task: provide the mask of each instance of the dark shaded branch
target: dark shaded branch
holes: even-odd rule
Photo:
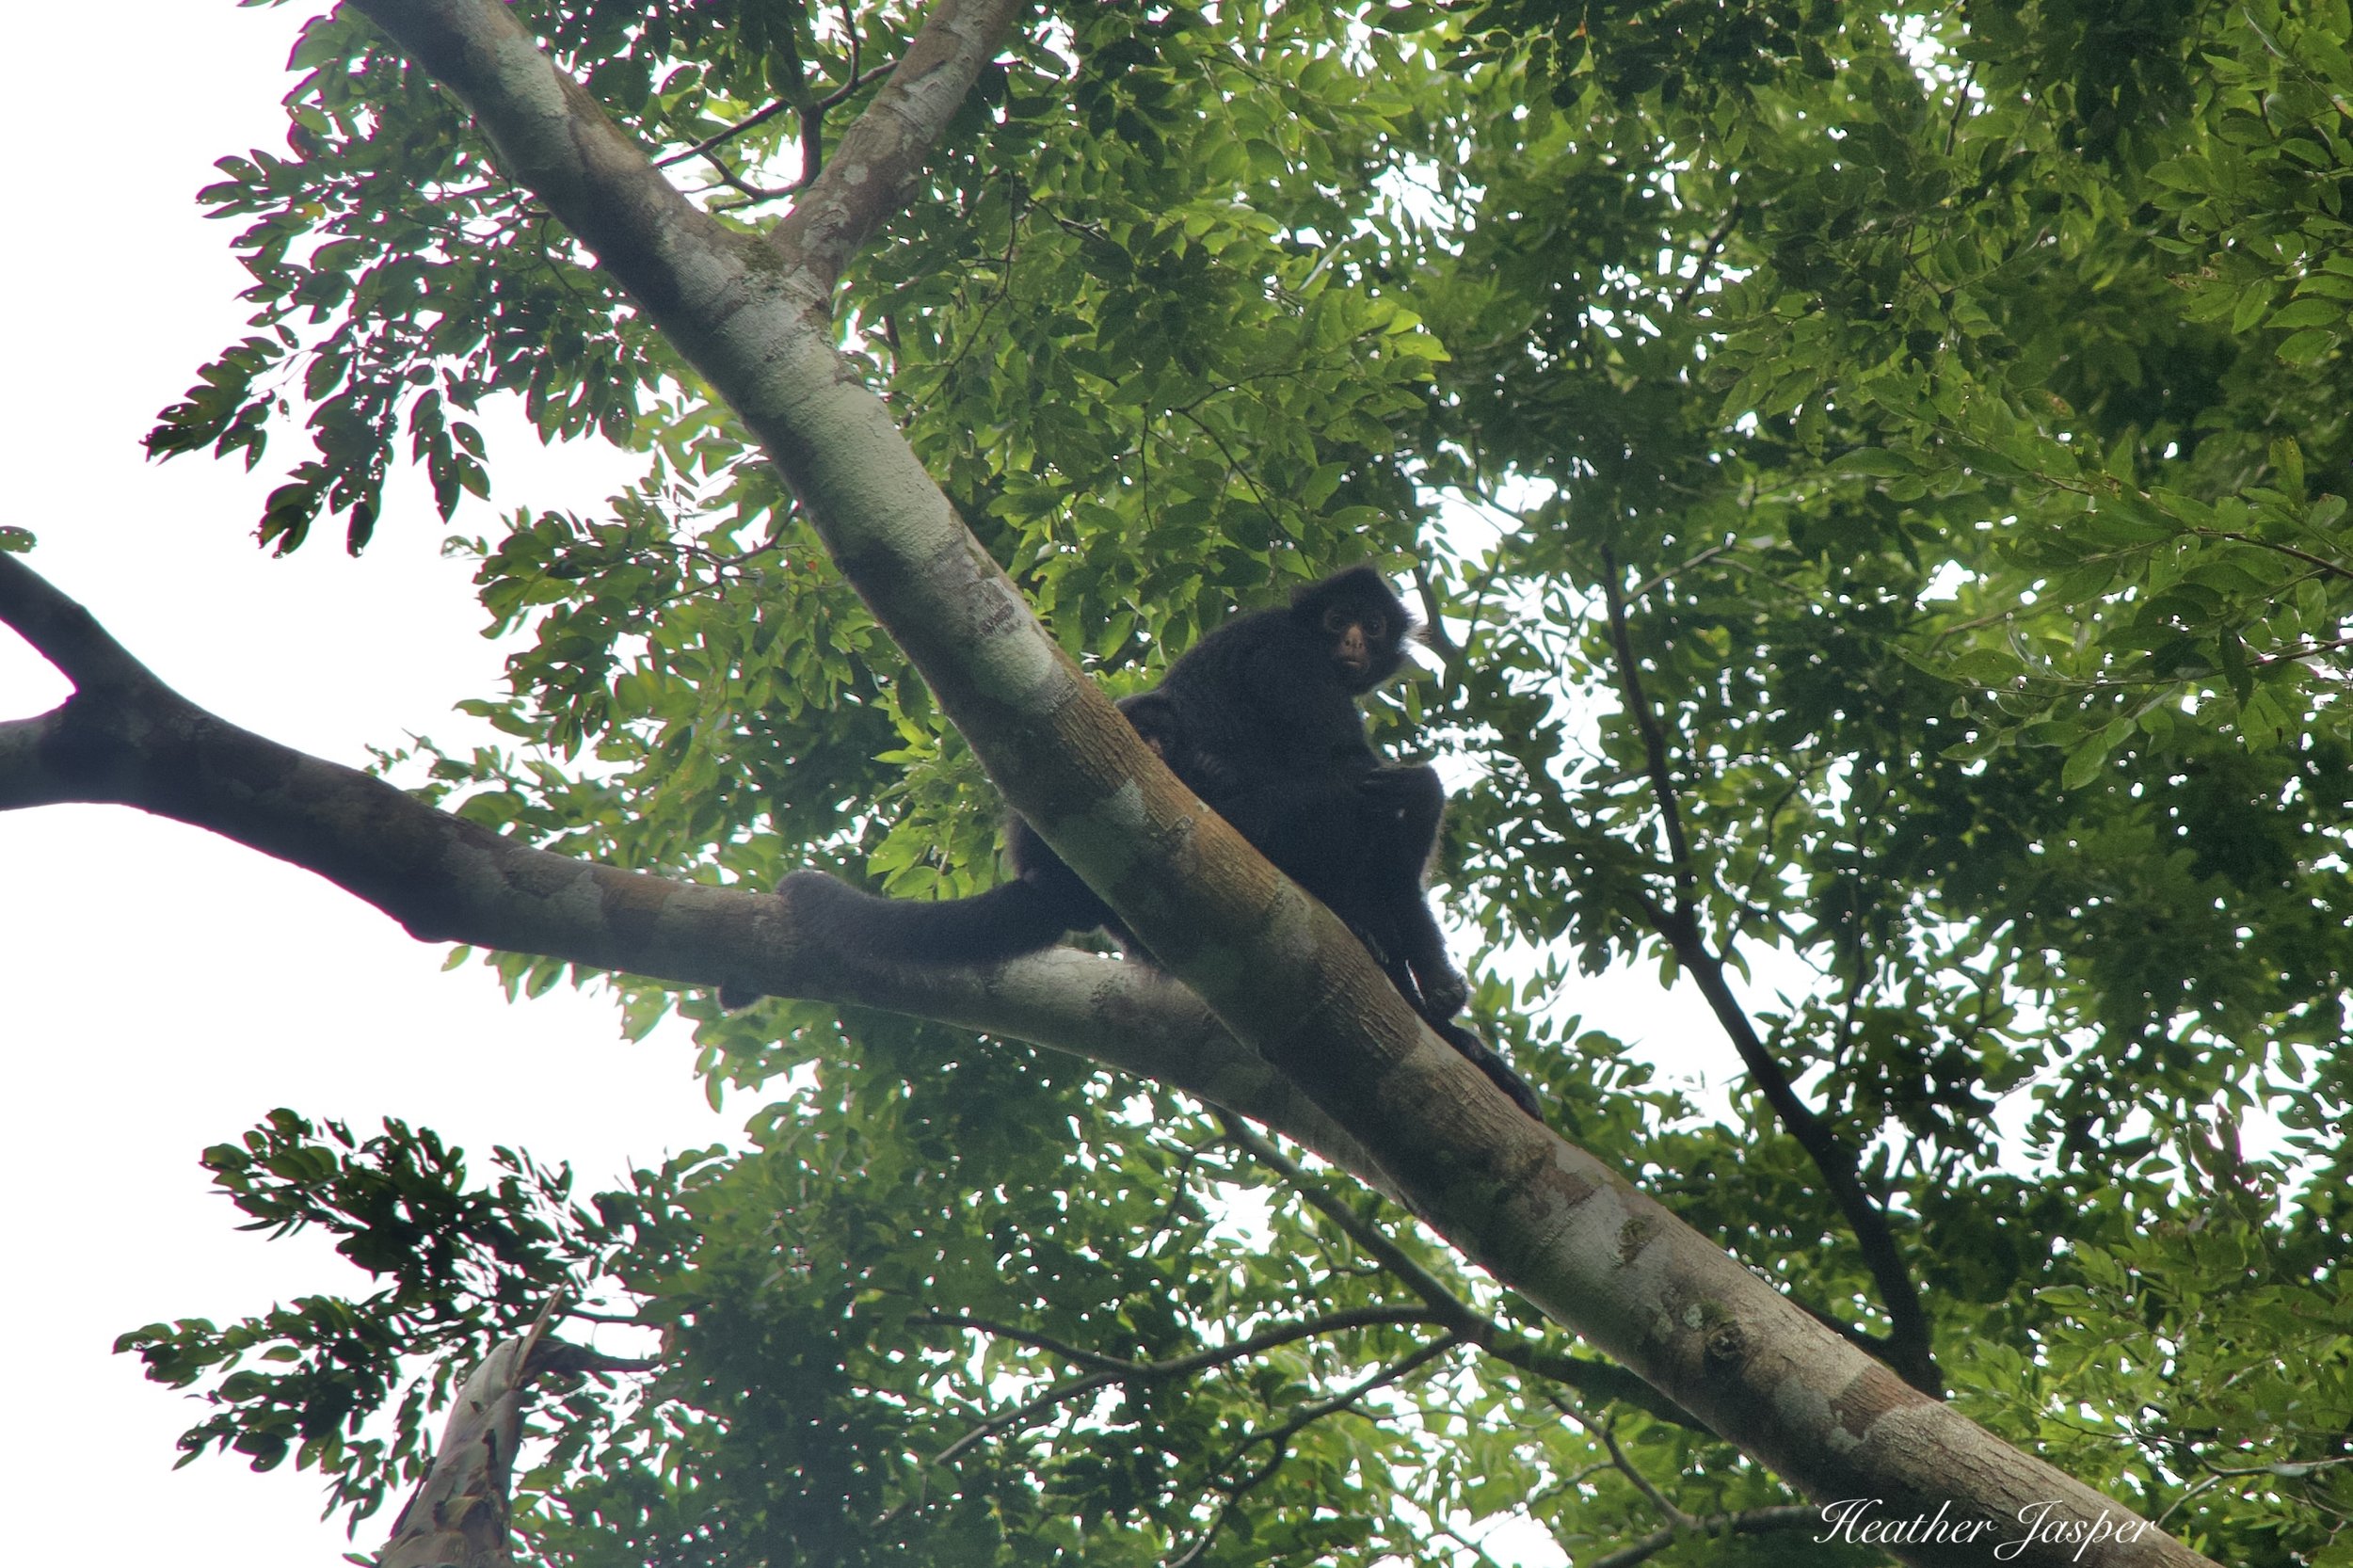
[[[2274,1462],[2252,1465],[2215,1468],[2199,1480],[2189,1485],[2161,1512],[2153,1517],[2152,1523],[2161,1527],[2165,1520],[2198,1496],[2230,1480],[2262,1477],[2271,1485],[2284,1480],[2307,1480],[2315,1472],[2353,1463],[2353,1456],[2338,1455],[2311,1460]]]
[[[1064,1049],[1162,1082],[1272,1126],[1379,1185],[1386,1182],[1373,1160],[1295,1086],[1227,1032],[1197,997],[1156,968],[1062,949],[992,968],[879,964],[833,947],[827,930],[803,919],[794,898],[684,883],[593,865],[531,846],[417,801],[382,779],[298,752],[226,722],[181,697],[127,651],[83,608],[13,554],[0,552],[0,624],[12,627],[77,685],[72,697],[46,714],[0,723],[0,809],[78,802],[130,806],[206,829],[325,877],[388,914],[421,940],[463,942],[697,986],[737,982],[765,994],[876,1006]]]
[[[1808,1505],[1788,1505],[1705,1517],[1689,1514],[1674,1504],[1634,1464],[1616,1438],[1611,1422],[1594,1419],[1557,1397],[1552,1403],[1601,1442],[1609,1457],[1607,1464],[1580,1473],[1580,1479],[1609,1468],[1622,1474],[1667,1522],[1664,1528],[1594,1561],[1589,1568],[1629,1568],[1670,1546],[1691,1538],[1762,1533],[1826,1524],[1824,1512]]]
[[[1644,690],[1631,641],[1614,552],[1604,548],[1602,579],[1611,642],[1616,658],[1623,695],[1643,743],[1646,768],[1660,815],[1677,902],[1673,914],[1679,921],[1696,922],[1696,880],[1676,790],[1669,764],[1669,750],[1664,732]]]
[[[2338,652],[2353,647],[2353,635],[2322,643],[2302,645],[2247,661],[2249,668],[2263,668],[2281,664],[2297,662],[2331,652]]]
[[[1372,1392],[1403,1380],[1432,1361],[1451,1352],[1463,1342],[1449,1334],[1415,1350],[1396,1363],[1374,1371],[1339,1393],[1298,1406],[1275,1427],[1249,1434],[1236,1447],[1232,1457],[1237,1460],[1251,1448],[1269,1444],[1281,1445],[1315,1421],[1354,1407]],[[1255,1485],[1272,1474],[1276,1461],[1273,1461],[1248,1484]]]
[[[1417,559],[1413,568],[1413,575],[1424,614],[1422,639],[1450,667],[1459,663],[1462,652],[1444,629],[1440,604],[1434,584],[1424,563]]]
[[[1727,540],[1697,552],[1687,559],[1665,568],[1640,583],[1625,596],[1629,600],[1641,600],[1683,572],[1695,568],[1733,549],[1736,541]]]
[[[2322,574],[2353,581],[2353,568],[2286,544],[2234,530],[2196,527],[2189,531],[2197,536],[2238,542],[2301,561],[2317,568]]]
[[[1799,1094],[1785,1068],[1765,1045],[1729,984],[1722,960],[1706,943],[1700,930],[1696,872],[1690,859],[1665,732],[1641,680],[1612,552],[1604,550],[1602,581],[1623,696],[1643,743],[1645,767],[1664,824],[1677,900],[1671,909],[1644,896],[1641,904],[1693,979],[1777,1118],[1820,1172],[1865,1259],[1892,1328],[1884,1347],[1887,1360],[1909,1383],[1931,1397],[1943,1392],[1928,1315],[1881,1206],[1862,1187],[1856,1156]]]
[[[1436,1315],[1425,1308],[1368,1306],[1348,1309],[1266,1329],[1227,1345],[1209,1347],[1187,1355],[1153,1362],[1140,1362],[1104,1354],[1014,1326],[963,1314],[935,1311],[913,1315],[911,1321],[968,1329],[1025,1344],[1123,1380],[1163,1381],[1219,1367],[1300,1340],[1357,1328],[1436,1323]]]
[[[1309,1204],[1424,1301],[1431,1319],[1444,1325],[1454,1336],[1523,1371],[1574,1388],[1587,1396],[1628,1403],[1672,1424],[1705,1431],[1699,1420],[1652,1386],[1617,1365],[1566,1353],[1510,1331],[1463,1300],[1377,1226],[1363,1219],[1269,1140],[1225,1111],[1216,1114],[1229,1140],[1277,1173]]]
[[[719,183],[744,196],[752,203],[777,200],[796,194],[813,182],[816,173],[806,168],[802,177],[784,186],[767,187],[755,185],[740,177],[715,152],[706,155],[717,173]]]
[[[1264,1331],[1237,1342],[1159,1362],[1140,1362],[1105,1355],[1027,1330],[968,1315],[936,1311],[917,1314],[910,1321],[966,1329],[1026,1344],[1094,1369],[1084,1375],[1051,1386],[1008,1409],[986,1417],[924,1463],[927,1468],[942,1465],[994,1434],[1022,1426],[1051,1409],[1081,1396],[1118,1383],[1166,1381],[1231,1363],[1307,1337],[1354,1328],[1428,1323],[1432,1316],[1417,1309],[1367,1307],[1347,1310]],[[877,1528],[904,1514],[914,1503],[911,1498],[893,1506],[876,1520]]]
[[[1171,1560],[1170,1568],[1186,1568],[1199,1560],[1245,1496],[1278,1472],[1287,1456],[1289,1440],[1313,1422],[1353,1407],[1370,1393],[1404,1379],[1421,1367],[1452,1350],[1461,1341],[1448,1335],[1418,1349],[1392,1366],[1374,1372],[1340,1394],[1296,1407],[1281,1423],[1244,1437],[1216,1467],[1220,1472],[1240,1462],[1252,1447],[1272,1443],[1276,1450],[1263,1464],[1227,1489],[1227,1498],[1213,1520],[1186,1550]]]
[[[662,1357],[616,1357],[590,1348],[551,1338],[542,1338],[531,1356],[531,1373],[568,1379],[622,1373],[651,1372],[668,1364]],[[567,1311],[566,1317],[583,1316],[575,1311]]]
[[[1689,307],[1702,287],[1717,257],[1742,215],[1742,203],[1737,197],[1705,243],[1692,276],[1678,292],[1674,301],[1674,308],[1678,313]]]
[[[653,160],[654,167],[665,168],[711,152],[735,137],[799,106],[792,99],[779,99],[734,124],[727,127],[689,148]]]
[[[1554,1395],[1549,1401],[1573,1422],[1601,1442],[1609,1458],[1606,1468],[1616,1469],[1674,1528],[1689,1528],[1691,1518],[1666,1497],[1630,1460],[1617,1440],[1610,1420],[1591,1416],[1567,1400]]]
[[[55,587],[13,552],[0,552],[0,623],[8,624],[73,684],[78,695],[114,696],[136,691],[154,691],[179,700],[144,664],[129,653],[83,605]]]
[[[1823,1511],[1809,1505],[1785,1505],[1693,1519],[1682,1528],[1669,1526],[1586,1564],[1584,1568],[1631,1568],[1680,1543],[1691,1539],[1774,1533],[1809,1528],[1825,1529]]]
[[[1817,1166],[1845,1219],[1872,1277],[1892,1330],[1882,1348],[1887,1360],[1912,1385],[1931,1396],[1941,1396],[1943,1384],[1935,1364],[1929,1318],[1882,1208],[1863,1188],[1854,1156],[1822,1118],[1798,1094],[1786,1072],[1762,1041],[1731,989],[1721,959],[1692,931],[1666,933],[1779,1120]]]
[[[1048,1388],[1010,1409],[983,1420],[923,1464],[928,1467],[942,1466],[996,1432],[1018,1428],[1061,1403],[1121,1381],[1118,1373],[1107,1371],[1092,1373]],[[914,1501],[909,1498],[892,1506],[874,1521],[877,1528],[902,1515]]]
[[[1969,102],[1977,62],[1972,58],[1955,86],[1953,112],[1948,120],[1943,149],[1945,155],[1949,156],[1953,152],[1959,126],[1964,117]]]

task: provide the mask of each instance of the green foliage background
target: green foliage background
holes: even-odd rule
[[[1132,690],[1233,607],[1368,554],[1421,574],[1441,667],[1378,715],[1391,743],[1462,759],[1443,890],[1492,947],[1478,1006],[1575,1139],[1626,1168],[1810,1308],[1878,1335],[1891,1309],[1817,1164],[1760,1095],[1708,1123],[1574,1016],[1579,976],[1628,960],[1675,975],[1780,949],[1820,983],[1750,1020],[1884,1216],[1950,1394],[1969,1415],[2236,1564],[2352,1563],[2345,1022],[2353,460],[2353,23],[2345,5],[2133,0],[1859,8],[1815,0],[1496,1],[1450,6],[1048,8],[986,78],[917,200],[847,280],[843,334],[972,528],[1113,691]],[[588,1200],[517,1152],[488,1184],[427,1133],[276,1120],[208,1158],[258,1223],[334,1227],[376,1293],[127,1336],[156,1375],[215,1400],[187,1443],[316,1466],[362,1512],[417,1472],[428,1395],[562,1282],[662,1330],[668,1371],[578,1390],[530,1482],[529,1548],[546,1563],[1459,1561],[1503,1519],[1497,1555],[1604,1552],[1666,1523],[1633,1476],[1702,1519],[1793,1501],[1770,1474],[1641,1401],[1369,1196],[1273,1164],[1191,1104],[1027,1048],[788,1002],[720,1018],[703,999],[629,987],[631,1018],[697,1017],[712,1080],[774,1095],[753,1153],[697,1155]],[[401,758],[437,799],[538,842],[621,865],[760,885],[813,863],[916,897],[993,882],[997,808],[984,779],[734,424],[528,196],[497,174],[448,100],[347,13],[307,30],[287,151],[228,159],[208,193],[254,275],[252,323],[157,424],[151,446],[283,466],[262,532],[288,551],[330,519],[364,545],[390,465],[422,462],[444,513],[491,484],[472,410],[517,393],[548,438],[617,440],[645,455],[645,479],[600,519],[517,509],[476,551],[487,613],[523,639],[508,689],[478,702],[512,748]],[[782,211],[816,104],[836,132],[915,25],[904,7],[529,0],[517,8],[613,114],[744,225]],[[1658,1562],[1837,1561],[1786,1528],[1672,1546]],[[1399,1263],[1434,1272],[1496,1324],[1483,1352],[1432,1322]],[[787,111],[695,158],[686,151],[778,101]],[[553,965],[500,959],[523,990],[561,980]]]

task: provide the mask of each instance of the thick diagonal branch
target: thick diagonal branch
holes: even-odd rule
[[[888,216],[882,194],[900,200],[1016,8],[1001,0],[948,0],[936,8],[821,175],[769,240],[747,238],[694,208],[571,79],[540,54],[510,8],[482,0],[355,0],[360,9],[460,99],[492,144],[504,172],[532,188],[582,240],[761,440],[840,569],[918,669],[1008,800],[1214,1011],[1343,1123],[1369,1128],[1395,1123],[1402,1107],[1496,1146],[1516,1108],[1430,1033],[1346,930],[1187,793],[1040,626],[1007,578],[967,530],[835,342],[829,297],[843,257]],[[1542,1142],[1519,1140],[1518,1163],[1542,1159]],[[1433,1146],[1413,1157],[1451,1163]]]

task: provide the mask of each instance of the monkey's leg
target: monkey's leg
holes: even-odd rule
[[[1426,1016],[1449,1019],[1461,1011],[1467,999],[1468,982],[1449,957],[1435,916],[1420,888],[1417,886],[1401,895],[1393,895],[1395,944],[1404,964],[1409,967]]]
[[[1480,1069],[1528,1114],[1541,1124],[1544,1120],[1540,1100],[1531,1087],[1497,1053],[1475,1034],[1455,1022],[1429,1020],[1433,1031]]]
[[[1447,955],[1442,935],[1423,888],[1423,875],[1436,843],[1445,800],[1442,782],[1433,768],[1417,766],[1378,769],[1357,782],[1363,834],[1355,901],[1365,907],[1380,909],[1380,923],[1390,935],[1387,945],[1411,969],[1427,1016],[1443,1019],[1459,1012],[1467,998],[1468,983]]]

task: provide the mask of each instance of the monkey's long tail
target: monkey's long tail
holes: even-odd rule
[[[1055,945],[1074,925],[1075,911],[1027,880],[1016,879],[972,897],[932,901],[890,899],[869,894],[821,872],[799,872],[787,879],[787,888],[813,920],[824,923],[828,939],[850,951],[887,959],[944,963],[993,963],[1027,954]]]
[[[1087,929],[1110,917],[1107,908],[1078,909],[1071,896],[1059,897],[1019,878],[973,897],[935,901],[889,899],[866,893],[823,872],[802,872],[790,875],[780,892],[789,892],[806,920],[824,933],[823,939],[848,956],[886,962],[975,964],[1000,962],[1052,947],[1071,929]],[[752,1004],[761,993],[730,984],[720,990],[720,1004],[731,1010]],[[1096,903],[1072,877],[1080,898]]]

